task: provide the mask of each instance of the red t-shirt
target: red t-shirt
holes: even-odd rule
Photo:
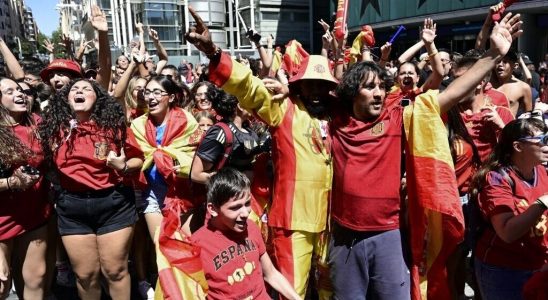
[[[469,143],[462,139],[455,139],[453,147],[454,147],[456,159],[455,164],[455,170],[459,192],[460,196],[466,194],[468,191],[471,180],[476,170],[473,161],[473,151],[472,147]]]
[[[200,257],[209,288],[207,299],[213,300],[238,299],[271,299],[266,292],[260,258],[266,252],[265,245],[258,227],[248,219],[246,232],[240,233],[233,232],[225,233],[209,225],[202,227],[192,235],[191,240],[201,247]]]
[[[4,240],[12,238],[28,231],[32,230],[45,223],[50,215],[51,207],[47,199],[48,195],[48,185],[43,182],[43,175],[38,182],[33,186],[23,191],[6,191],[0,192],[0,240]],[[39,169],[41,174],[45,174],[46,170],[43,163],[44,159],[43,152],[39,140],[35,135],[36,129],[29,126],[17,125],[12,127],[15,136],[27,147],[32,151],[33,156],[26,164]],[[36,124],[40,122],[40,118],[36,115],[32,115]]]
[[[124,177],[113,169],[106,165],[106,159],[108,154],[111,150],[120,155],[120,151],[119,146],[114,144],[114,141],[105,134],[99,131],[96,126],[87,122],[83,122],[78,124],[76,129],[73,129],[68,140],[62,143],[55,155],[55,162],[59,170],[61,187],[66,190],[74,192],[78,192],[104,189],[115,186],[123,181]],[[130,128],[127,128],[127,137],[124,149],[126,160],[136,157],[143,159],[144,155],[140,149]]]
[[[475,113],[470,115],[461,111],[460,115],[466,127],[478,150],[481,161],[485,162],[496,144],[501,130],[494,123],[484,120],[481,112]],[[512,114],[508,108],[497,106],[496,110],[504,123],[506,124],[513,120],[514,118]]]
[[[371,122],[363,122],[341,113],[332,121],[334,175],[332,194],[332,216],[334,220],[344,227],[359,231],[379,231],[399,229],[400,198],[400,180],[402,152],[402,135],[403,109],[396,100],[387,105],[376,120]]]
[[[536,270],[548,262],[548,247],[547,222],[548,212],[545,212],[538,221],[529,231],[516,241],[509,244],[501,240],[490,226],[486,228],[478,242],[476,249],[477,258],[488,264],[518,270]],[[511,212],[517,215],[522,213],[541,196],[548,192],[548,176],[544,166],[540,165],[535,168],[535,180],[532,186],[524,181],[511,169],[507,169],[507,173],[515,182],[514,195],[510,183],[498,172],[489,172],[486,177],[486,185],[482,190],[478,198],[480,209],[484,218],[488,220],[493,216],[497,214]]]

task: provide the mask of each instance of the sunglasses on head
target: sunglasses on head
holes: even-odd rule
[[[542,110],[536,109],[531,111],[523,113],[517,118],[520,119],[525,119],[534,118],[544,122],[544,112],[543,114]]]

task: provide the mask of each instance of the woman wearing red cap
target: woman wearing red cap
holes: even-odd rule
[[[40,120],[37,115],[28,113],[29,105],[21,88],[15,81],[5,78],[0,78],[1,103],[0,108],[0,189],[0,245],[0,299],[8,296],[13,277],[19,298],[23,299],[42,299],[44,295],[45,276],[46,266],[47,232],[46,225],[51,209],[47,199],[47,187],[41,175],[45,170],[43,166],[44,157],[36,130],[36,123]]]
[[[99,280],[101,272],[108,282],[110,296],[114,299],[130,299],[130,279],[127,262],[133,227],[137,219],[133,189],[124,186],[129,174],[140,169],[143,161],[143,155],[138,146],[131,131],[126,128],[125,116],[121,105],[94,82],[82,79],[70,84],[59,92],[44,112],[44,121],[40,125],[40,133],[46,158],[56,167],[62,192],[55,208],[58,214],[58,229],[76,275],[79,295],[82,299],[100,299],[101,290]]]

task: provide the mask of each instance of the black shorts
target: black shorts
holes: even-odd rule
[[[63,191],[56,204],[56,209],[58,216],[58,227],[60,235],[76,235],[93,234],[100,235],[116,231],[133,225],[137,220],[137,216],[135,204],[135,196],[132,188],[123,186],[118,186],[104,190],[75,193]]]

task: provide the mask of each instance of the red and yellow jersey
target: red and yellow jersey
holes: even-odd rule
[[[310,116],[303,104],[298,98],[289,97],[281,101],[273,101],[270,94],[259,78],[253,77],[250,70],[230,59],[229,55],[223,54],[219,62],[210,64],[210,80],[227,92],[237,97],[242,107],[254,113],[261,119],[270,126],[273,140],[272,157],[274,164],[274,178],[273,199],[268,221],[270,226],[293,230],[301,230],[311,232],[319,232],[324,230],[326,225],[328,206],[328,197],[331,189],[332,173],[330,138],[327,132],[327,123]]]

